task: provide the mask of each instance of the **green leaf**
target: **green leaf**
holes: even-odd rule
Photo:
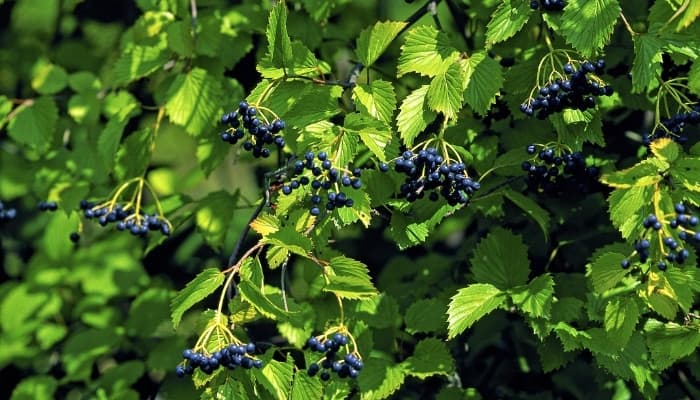
[[[364,29],[360,34],[356,42],[356,53],[359,59],[365,67],[369,67],[377,60],[406,25],[408,23],[401,21],[379,21],[372,26]]]
[[[575,353],[571,352],[564,352],[562,344],[554,335],[549,335],[545,340],[537,344],[537,350],[542,366],[542,368],[545,373],[549,373],[562,367],[574,359]]]
[[[432,298],[434,299],[423,299],[413,302],[406,311],[405,316],[406,331],[411,334],[420,333],[426,333],[441,332],[445,330],[446,326],[446,322],[444,316],[444,312],[447,308],[447,304],[443,300]]]
[[[526,285],[514,288],[512,290],[511,296],[513,303],[526,313],[533,317],[538,318],[540,317],[549,318],[551,310],[554,293],[554,282],[550,274],[543,274],[535,278]]]
[[[689,0],[686,4],[684,1],[685,8],[682,14],[677,23],[676,31],[680,31],[694,23],[696,19],[700,16],[700,0]]]
[[[265,238],[265,242],[278,246],[296,254],[307,257],[312,247],[312,243],[310,239],[295,230],[293,226],[288,225],[270,234]]]
[[[359,261],[343,256],[338,256],[331,259],[329,264],[330,272],[327,276],[328,282],[324,287],[324,291],[332,292],[341,297],[351,299],[358,299],[375,296],[377,291],[372,283],[367,266]]]
[[[30,146],[42,152],[46,151],[50,146],[53,140],[53,136],[58,118],[58,110],[54,101],[49,97],[41,97],[37,99],[26,101],[14,111],[16,113],[10,121],[8,128],[8,134],[16,142]]]
[[[55,399],[54,393],[58,387],[58,381],[54,378],[50,376],[40,375],[36,375],[27,378],[20,381],[13,390],[10,400],[50,400]]]
[[[346,131],[351,132],[359,136],[361,140],[381,161],[387,161],[387,156],[385,153],[385,149],[391,140],[391,130],[385,123],[371,118],[365,117],[357,113],[346,115],[344,127]]]
[[[619,282],[629,273],[629,270],[623,269],[621,265],[622,260],[627,258],[626,254],[621,252],[623,246],[619,246],[615,251],[603,252],[591,261],[588,265],[587,275],[591,281],[595,292],[601,294],[612,288],[616,287]]]
[[[625,239],[632,238],[638,238],[642,236],[644,228],[641,223],[645,217],[653,212],[652,201],[653,197],[654,187],[650,186],[634,187],[627,189],[617,189],[612,192],[608,199],[609,205],[609,210],[613,224],[619,229]]]
[[[272,9],[268,21],[268,25],[266,31],[266,35],[268,42],[268,53],[273,64],[277,67],[284,68],[291,63],[293,57],[291,41],[287,32],[287,10],[285,2],[278,2]]]
[[[461,108],[463,99],[462,89],[464,85],[464,75],[462,70],[457,63],[452,63],[433,78],[430,84],[427,92],[428,106],[434,111],[440,112],[450,119],[455,118]]]
[[[527,22],[531,14],[531,9],[527,1],[514,0],[516,4],[513,4],[513,0],[504,0],[493,13],[489,22],[486,27],[486,42],[491,45],[506,40],[510,38],[520,31]]]
[[[658,37],[652,34],[640,34],[632,37],[634,44],[634,52],[635,56],[632,68],[632,93],[641,93],[645,92],[650,84],[661,71],[662,51],[664,44]]]
[[[4,332],[22,332],[25,324],[28,325],[31,319],[36,319],[36,314],[49,299],[49,295],[44,291],[32,289],[28,284],[21,284],[3,293],[2,303],[0,303],[0,325]]]
[[[648,346],[654,363],[657,368],[662,370],[667,368],[677,361],[686,356],[695,352],[700,343],[700,330],[695,326],[683,326],[673,322],[663,323],[653,319],[649,319],[644,326]]]
[[[621,9],[617,0],[569,0],[563,12],[562,19],[561,30],[567,42],[587,57],[591,57],[608,42],[614,29],[616,21],[619,17]]]
[[[599,113],[595,110],[589,110],[582,112],[578,110],[566,110],[562,113],[553,114],[549,116],[549,120],[552,124],[557,132],[561,141],[569,146],[575,151],[581,150],[583,144],[587,142],[601,145],[605,145],[602,129],[602,121]]]
[[[624,347],[635,330],[635,327],[640,316],[640,311],[635,298],[631,296],[625,297],[617,297],[611,300],[607,305],[605,309],[604,326],[605,330],[609,333],[609,338],[621,347]]]
[[[662,179],[658,165],[650,160],[643,160],[643,161],[633,166],[623,170],[615,171],[605,174],[601,178],[601,182],[615,188],[626,188],[653,185],[661,181]]]
[[[402,102],[399,113],[396,120],[401,139],[403,140],[407,147],[412,147],[415,139],[427,126],[430,123],[435,119],[436,115],[427,105],[427,93],[430,87],[429,85],[423,85],[410,93]]]
[[[536,202],[530,198],[518,192],[511,190],[504,191],[504,196],[512,202],[534,220],[542,230],[545,240],[548,240],[548,236],[550,219],[548,212],[544,209]]]
[[[404,44],[401,48],[401,53],[397,67],[397,76],[400,77],[405,74],[411,72],[416,72],[422,75],[433,77],[439,74],[448,68],[456,59],[458,55],[457,51],[452,45],[447,35],[431,26],[427,25],[419,25],[408,31]]]
[[[253,373],[257,381],[261,383],[264,388],[277,399],[288,399],[292,386],[293,369],[294,369],[293,361],[290,356],[287,356],[287,360],[283,362],[272,359],[266,361],[262,369],[253,369]]]
[[[357,84],[353,89],[353,97],[359,110],[366,114],[378,119],[387,124],[391,122],[394,111],[396,107],[396,98],[392,83],[384,80],[375,80],[370,85],[362,84]]]
[[[284,321],[288,319],[289,315],[268,298],[259,286],[247,280],[242,280],[237,287],[240,293],[245,300],[255,307],[255,309],[263,315],[269,318],[280,321]]]
[[[695,158],[685,157],[676,161],[670,171],[673,178],[676,182],[680,182],[687,190],[694,192],[700,192],[700,158]]]
[[[418,378],[423,379],[436,375],[450,376],[454,371],[454,359],[450,353],[444,341],[434,338],[427,338],[419,342],[416,346],[413,355],[409,357],[401,363],[404,367],[407,374]]]
[[[212,192],[198,202],[198,206],[195,212],[195,221],[197,228],[211,246],[216,248],[221,247],[230,229],[233,218],[234,212],[238,199],[238,194],[231,194],[225,191],[219,191],[217,192]]]
[[[700,95],[700,63],[694,62],[691,66],[690,70],[688,74],[688,87],[691,93],[696,95]]]
[[[489,283],[502,290],[506,290],[527,283],[530,270],[527,248],[523,243],[521,237],[514,235],[509,231],[502,228],[496,228],[478,243],[471,260],[472,272],[477,283]]]
[[[169,87],[167,95],[168,99],[165,105],[165,110],[171,121],[175,124],[183,126],[190,135],[197,137],[209,133],[216,119],[216,114],[220,112],[220,104],[222,103],[223,93],[220,82],[208,74],[206,70],[199,68],[195,68],[185,74],[179,74]]]
[[[309,376],[303,369],[297,371],[294,375],[294,379],[292,383],[291,399],[322,399],[323,387],[320,380],[314,377]]]
[[[451,299],[447,313],[448,317],[448,338],[451,339],[464,331],[481,318],[502,305],[506,299],[506,294],[491,284],[473,284],[459,290]]]
[[[87,329],[71,334],[63,345],[61,357],[67,376],[64,378],[72,380],[89,379],[91,373],[93,368],[93,362],[99,357],[117,349],[120,341],[120,337],[113,329]]]
[[[682,151],[682,148],[675,142],[669,138],[661,138],[653,141],[650,145],[650,149],[653,154],[659,159],[667,163],[672,163],[678,158]]]
[[[120,86],[150,75],[163,67],[168,60],[167,43],[163,40],[155,46],[145,46],[133,45],[123,52],[120,57],[114,64],[112,73],[114,84]]]
[[[40,94],[47,95],[54,94],[64,89],[68,82],[68,76],[65,70],[61,66],[53,64],[45,60],[41,60],[36,63],[32,69],[32,74],[31,87]]]
[[[488,56],[485,51],[474,53],[466,59],[461,61],[466,77],[465,83],[464,98],[466,102],[476,113],[484,115],[495,101],[504,82],[502,68],[498,62]]]
[[[618,351],[611,355],[593,352],[598,364],[614,375],[626,380],[633,380],[642,391],[647,385],[658,386],[654,381],[657,377],[658,373],[649,367],[648,354],[642,335],[634,334],[622,351]]]
[[[358,378],[358,385],[361,393],[360,398],[363,400],[380,400],[388,397],[398,389],[403,383],[406,376],[406,372],[403,366],[387,360],[379,358],[370,358],[365,360],[365,365],[361,373]]]
[[[207,297],[223,284],[225,276],[218,268],[210,268],[202,271],[179,292],[171,301],[171,318],[174,326],[177,327],[184,313],[196,304]]]

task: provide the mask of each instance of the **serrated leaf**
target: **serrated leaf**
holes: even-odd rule
[[[645,229],[641,223],[646,216],[653,213],[652,198],[654,190],[654,186],[648,185],[649,186],[634,187],[627,189],[617,189],[612,192],[608,199],[609,205],[609,210],[613,224],[618,228],[625,239],[641,237],[644,229]]]
[[[401,21],[379,21],[372,26],[364,29],[360,34],[356,42],[356,53],[359,59],[365,67],[369,67],[377,60],[406,25],[408,23]]]
[[[650,149],[653,154],[658,158],[668,163],[673,163],[677,159],[681,152],[681,147],[675,142],[669,138],[661,138],[653,141],[650,145]]]
[[[365,117],[358,113],[354,113],[346,116],[345,122],[344,126],[345,130],[359,136],[361,140],[380,160],[384,161],[388,160],[384,150],[391,140],[392,135],[389,126],[382,122],[371,118]]]
[[[223,95],[222,87],[219,81],[208,74],[206,70],[199,68],[194,68],[186,74],[179,74],[171,84],[167,94],[168,99],[165,105],[165,110],[171,121],[175,124],[183,126],[189,134],[196,137],[208,133],[216,120],[215,116],[220,110],[220,106]]]
[[[680,183],[688,190],[694,192],[700,192],[700,158],[685,157],[676,161],[670,171],[672,176],[675,181]]]
[[[542,342],[537,344],[537,351],[539,355],[542,366],[543,372],[548,373],[558,369],[570,362],[575,358],[575,352],[565,352],[561,343],[554,335],[550,335]]]
[[[550,219],[548,212],[544,209],[536,202],[530,198],[518,192],[512,190],[504,191],[504,196],[512,202],[534,220],[542,230],[545,240],[548,240],[549,225]]]
[[[43,152],[47,150],[51,144],[56,125],[58,118],[58,110],[54,101],[49,97],[41,97],[34,100],[26,101],[15,110],[14,117],[10,120],[8,128],[8,133],[11,138],[17,142],[33,147]]]
[[[640,316],[640,311],[636,301],[632,296],[625,297],[617,297],[611,300],[607,305],[605,309],[604,326],[605,330],[609,333],[610,340],[612,340],[621,347],[625,346],[635,329],[636,324]]]
[[[258,285],[248,280],[242,280],[237,286],[237,288],[244,300],[245,300],[255,307],[256,310],[266,317],[279,321],[284,321],[290,318],[289,317],[288,313],[284,310],[280,308],[266,296]]]
[[[447,310],[447,305],[442,300],[436,299],[421,299],[411,304],[406,311],[405,316],[406,331],[412,334],[421,333],[443,332],[446,328],[446,322],[443,311]]]
[[[683,12],[677,23],[676,31],[680,31],[694,23],[696,19],[700,16],[700,0],[688,0],[686,4]]]
[[[559,136],[561,141],[570,147],[575,151],[581,151],[583,144],[587,142],[603,146],[605,143],[602,128],[602,122],[600,114],[597,110],[586,110],[585,112],[557,113],[549,116],[549,120],[555,128]],[[573,115],[583,115],[584,119],[574,123],[567,123],[565,118]]]
[[[134,45],[127,49],[114,64],[113,71],[113,76],[114,84],[120,86],[131,82],[140,78],[148,76],[164,66],[168,59],[167,44],[164,40],[153,46],[144,46]]]
[[[619,351],[612,355],[598,353],[594,353],[597,363],[615,376],[628,380],[633,380],[642,391],[648,384],[655,386],[659,384],[653,382],[658,374],[649,367],[648,354],[642,335],[634,334],[622,351]]]
[[[554,282],[550,274],[544,274],[535,278],[526,285],[520,286],[512,289],[511,297],[514,304],[526,313],[533,317],[538,318],[540,317],[549,318],[551,310],[554,293]]]
[[[414,376],[420,379],[424,379],[431,376],[437,375],[450,376],[454,371],[454,359],[446,346],[445,342],[435,338],[427,338],[419,342],[416,346],[413,354],[401,363],[404,367],[406,372],[409,376]]]
[[[662,179],[658,165],[648,160],[643,160],[643,161],[623,170],[615,171],[605,174],[601,177],[601,181],[609,186],[616,188],[626,188],[653,185],[661,181]]]
[[[457,51],[452,45],[447,35],[431,26],[427,25],[419,25],[408,31],[404,44],[401,48],[401,53],[397,67],[397,76],[400,77],[405,74],[411,72],[416,72],[422,75],[432,77],[437,75],[449,67],[456,59],[458,55]]]
[[[471,260],[472,270],[476,282],[492,284],[503,291],[527,283],[530,270],[527,248],[523,243],[521,237],[513,234],[509,231],[502,228],[496,228],[478,243]]]
[[[295,230],[293,226],[285,226],[277,231],[269,234],[264,240],[264,242],[276,245],[291,252],[305,257],[308,255],[312,247],[312,243],[310,239]]]
[[[392,83],[384,80],[375,80],[370,85],[362,84],[357,84],[353,89],[353,97],[359,110],[388,124],[392,119],[393,113],[396,107],[396,97]]]
[[[515,4],[513,4],[513,0],[504,0],[493,13],[489,22],[486,27],[486,42],[491,45],[509,39],[519,32],[528,21],[532,11],[527,1],[514,0]]]
[[[461,61],[465,76],[465,81],[464,98],[466,102],[476,113],[484,115],[495,101],[496,97],[499,93],[504,81],[502,68],[498,62],[488,56],[484,50],[473,54],[466,59]]]
[[[272,359],[266,361],[262,369],[252,369],[256,379],[269,393],[273,395],[275,399],[290,399],[289,394],[292,387],[292,381],[294,366],[291,357],[287,356],[286,363]]]
[[[309,376],[304,370],[299,370],[295,373],[293,383],[292,381],[291,399],[322,399],[323,387],[320,380],[314,377]]]
[[[174,326],[177,327],[184,313],[196,304],[207,297],[223,284],[225,276],[218,268],[210,268],[202,271],[179,292],[171,301],[171,318]]]
[[[633,63],[631,72],[632,74],[632,93],[641,93],[645,92],[647,88],[655,77],[661,72],[662,52],[664,44],[657,36],[647,33],[633,36],[635,57]]]
[[[463,71],[457,63],[452,63],[445,69],[436,75],[432,80],[429,86],[427,94],[428,106],[434,111],[440,112],[450,119],[455,118],[461,108],[463,99],[462,89],[464,86],[465,77]]]
[[[427,93],[429,89],[430,85],[423,85],[412,92],[404,99],[400,107],[400,110],[396,120],[401,139],[403,140],[407,147],[412,147],[415,139],[435,118],[437,114],[430,110],[427,104]]]
[[[629,272],[621,267],[622,260],[628,258],[625,254],[613,251],[604,253],[588,264],[588,271],[587,275],[591,281],[595,292],[601,294],[610,289],[614,288]]]
[[[696,349],[700,344],[700,330],[695,326],[683,326],[673,322],[664,323],[650,318],[646,323],[644,327],[647,343],[656,367],[662,370],[667,368],[680,359],[696,351]]]
[[[359,261],[343,256],[338,256],[331,259],[329,265],[330,273],[327,275],[328,281],[323,290],[325,291],[332,292],[340,297],[351,299],[359,299],[376,296],[377,291],[371,281],[368,267]]]
[[[464,331],[481,318],[502,305],[506,299],[506,294],[491,284],[473,284],[459,290],[451,299],[447,313],[448,317],[448,338],[451,339]]]
[[[598,49],[602,48],[609,40],[613,31],[621,10],[617,0],[568,0],[562,16],[561,30],[567,42],[579,51],[585,56],[590,57],[594,55]]]
[[[266,31],[266,35],[268,43],[268,52],[271,61],[276,67],[283,68],[290,64],[293,57],[292,44],[289,36],[287,32],[287,12],[286,3],[282,1],[277,3],[272,9],[268,19],[268,25]]]
[[[257,233],[264,237],[279,230],[281,226],[279,220],[274,216],[270,214],[263,213],[250,223],[251,229]]]
[[[399,388],[403,383],[406,376],[406,372],[401,364],[397,364],[381,358],[370,358],[365,360],[365,366],[358,378],[358,385],[361,393],[360,398],[363,400],[378,400],[387,398]]]

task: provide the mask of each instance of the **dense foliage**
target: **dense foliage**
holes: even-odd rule
[[[14,399],[189,399],[578,398],[700,398],[700,273],[696,256],[700,242],[700,63],[700,0],[486,0],[404,1],[337,0],[237,1],[212,0],[0,0],[0,301],[0,397]]]

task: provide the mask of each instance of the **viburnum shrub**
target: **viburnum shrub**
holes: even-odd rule
[[[0,286],[0,397],[14,399],[238,399],[689,398],[700,398],[700,314],[698,310],[700,222],[700,3],[694,0],[316,1],[136,0],[132,2],[20,0],[0,3],[0,241],[3,282]]]

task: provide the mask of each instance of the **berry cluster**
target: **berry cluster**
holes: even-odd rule
[[[344,192],[340,190],[340,186],[359,190],[362,186],[361,178],[361,169],[356,168],[352,171],[343,171],[333,166],[326,152],[321,151],[316,154],[308,150],[304,156],[304,160],[295,161],[293,170],[298,178],[292,180],[281,187],[281,192],[285,195],[289,195],[298,188],[309,185],[311,189],[310,204],[310,215],[319,216],[323,208],[329,212],[340,208],[353,206],[355,201]]]
[[[222,140],[231,144],[235,144],[239,141],[244,139],[246,131],[250,134],[250,139],[244,141],[243,146],[244,150],[251,151],[254,157],[259,158],[266,158],[270,156],[271,150],[264,145],[275,144],[279,148],[285,147],[285,139],[279,134],[285,127],[285,121],[276,118],[272,123],[267,124],[258,117],[258,108],[251,106],[245,101],[241,101],[237,110],[224,114],[221,118],[221,124],[229,124],[229,128],[220,134]]]
[[[700,220],[697,215],[691,214],[686,206],[681,203],[677,203],[674,207],[675,214],[669,221],[663,221],[653,214],[646,217],[642,223],[646,233],[657,232],[660,244],[660,251],[664,258],[656,262],[658,269],[662,271],[666,270],[670,263],[683,264],[691,254],[678,240],[687,244],[694,243],[700,243],[700,231],[696,231],[694,227],[698,226]],[[644,238],[635,242],[635,252],[639,257],[640,263],[645,263],[650,257],[650,249],[653,243],[648,239]],[[625,259],[621,261],[622,268],[628,268],[632,265],[629,259]],[[671,230],[678,230],[677,234],[674,235]],[[665,224],[671,229],[664,229]]]
[[[530,2],[530,6],[534,11],[541,7],[545,11],[562,11],[566,4],[565,0],[532,0]]]
[[[531,144],[526,147],[526,152],[534,157],[529,160],[523,162],[521,166],[522,170],[528,173],[525,179],[529,189],[538,192],[543,192],[549,195],[560,195],[566,193],[587,193],[596,185],[600,170],[594,166],[587,166],[581,152],[561,152],[549,147]]]
[[[599,74],[603,72],[605,65],[605,61],[601,59],[594,63],[585,60],[577,70],[568,62],[564,67],[564,72],[570,77],[564,80],[560,78],[540,88],[536,97],[525,102],[520,105],[520,110],[528,116],[533,116],[537,111],[537,118],[543,119],[550,115],[570,108],[584,110],[595,107],[596,103],[595,96],[610,96],[613,92],[612,87],[602,84],[598,78],[592,79],[586,75],[593,73]]]
[[[340,333],[335,333],[332,338],[319,340],[319,338],[312,336],[307,342],[307,346],[314,351],[325,354],[320,362],[311,363],[307,370],[308,376],[316,376],[320,371],[320,379],[326,381],[330,379],[332,372],[336,373],[340,379],[348,377],[355,379],[359,376],[359,371],[363,368],[364,364],[358,356],[352,353],[348,352],[342,359],[338,359],[338,351],[344,346],[348,344],[348,337]]]
[[[56,211],[58,207],[56,202],[54,201],[40,201],[38,204],[38,209],[41,211]]]
[[[433,201],[437,201],[440,194],[451,205],[466,204],[473,193],[480,188],[480,184],[470,178],[467,174],[465,165],[460,162],[448,162],[435,149],[431,147],[414,153],[410,150],[404,151],[395,161],[394,170],[405,175],[405,181],[400,188],[400,196],[411,202],[423,198],[428,191],[428,198]],[[389,165],[385,163],[379,163],[379,170],[385,172],[389,170]]]
[[[687,143],[688,137],[682,134],[686,125],[695,125],[700,123],[700,104],[694,106],[691,111],[681,112],[669,118],[662,120],[658,126],[651,135],[643,135],[642,140],[645,145],[649,145],[654,140],[660,138],[667,137],[679,143]]]
[[[164,235],[168,236],[171,232],[171,226],[168,220],[157,214],[147,215],[140,210],[136,213],[131,207],[125,207],[119,204],[96,205],[86,200],[81,200],[80,207],[87,219],[97,219],[100,226],[105,226],[111,223],[115,223],[116,229],[120,231],[127,231],[136,236],[145,237],[149,231],[159,231]],[[79,237],[73,241],[78,241]]]
[[[231,370],[240,367],[247,369],[256,368],[261,369],[264,361],[254,358],[256,347],[254,343],[249,343],[244,345],[238,345],[232,344],[220,350],[215,352],[209,356],[203,353],[196,352],[191,349],[184,350],[182,355],[185,360],[185,365],[177,365],[176,370],[177,376],[182,377],[186,375],[192,375],[198,367],[204,374],[211,374],[218,368],[222,366]]]
[[[15,218],[17,214],[15,208],[6,208],[2,201],[0,201],[0,221],[5,220],[10,220]]]

